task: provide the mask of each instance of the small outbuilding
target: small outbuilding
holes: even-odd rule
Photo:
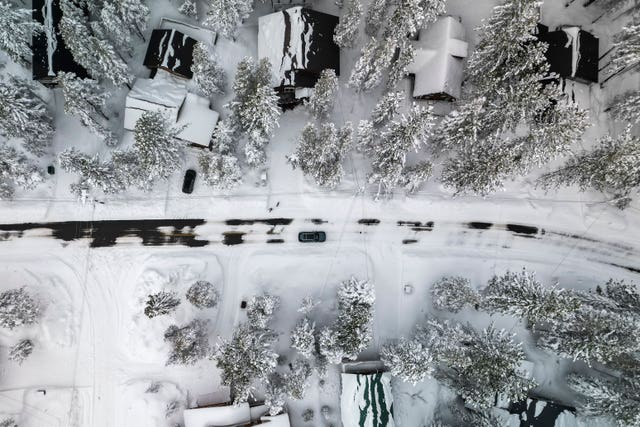
[[[341,394],[341,417],[343,427],[394,427],[393,410],[393,398],[391,390],[391,377],[388,372],[364,373],[351,373],[343,372],[341,376],[342,387]]]
[[[193,51],[197,40],[175,29],[153,29],[144,60],[144,65],[152,71],[152,78],[159,68],[184,78],[191,79],[193,75],[191,68],[193,61]]]
[[[56,84],[58,72],[72,72],[81,78],[89,77],[87,71],[75,61],[72,54],[66,47],[64,41],[58,31],[58,25],[62,17],[62,12],[60,8],[60,0],[32,0],[32,18],[37,22],[43,25],[43,31],[34,34],[32,41],[32,75],[34,80],[38,80],[44,84]]]
[[[274,86],[280,97],[281,104],[299,103],[301,99],[309,96],[308,89],[313,88],[318,80],[320,72],[325,69],[333,69],[338,76],[340,72],[340,50],[333,38],[335,28],[338,23],[338,17],[299,6],[277,12],[260,17],[258,25],[258,55],[260,59],[267,58],[271,64]]]
[[[574,26],[563,27],[555,31],[550,31],[547,26],[539,24],[537,28],[537,36],[539,40],[548,44],[546,56],[551,72],[556,74],[561,78],[573,80],[583,83],[589,84],[598,82],[599,62],[599,39],[592,34]]]
[[[425,29],[421,29],[417,40],[412,42],[415,50],[415,55],[413,61],[407,68],[409,74],[413,76],[413,83],[412,94],[414,98],[420,99],[454,101],[460,97],[463,75],[464,58],[468,55],[468,44],[465,40],[465,30],[459,19],[451,16],[442,16]]]
[[[220,404],[184,410],[183,414],[184,420],[184,427],[245,427],[257,425],[266,424],[270,427],[290,427],[290,420],[288,414],[284,413],[274,416],[264,415],[269,409],[263,405],[251,406],[246,402],[236,406],[230,403]]]

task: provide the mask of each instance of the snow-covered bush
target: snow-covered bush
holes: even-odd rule
[[[13,346],[9,349],[9,360],[13,361],[21,365],[31,354],[33,350],[34,346],[31,340],[25,339],[19,342]]]
[[[349,0],[346,10],[335,28],[334,35],[334,42],[342,49],[350,48],[354,47],[358,34],[359,26],[362,13],[362,5],[359,0]]]
[[[0,200],[12,199],[16,185],[26,189],[31,189],[44,180],[42,172],[35,163],[13,147],[4,143],[0,143]]]
[[[174,292],[161,291],[154,294],[149,295],[145,306],[144,313],[147,317],[151,318],[162,315],[168,314],[176,310],[180,304],[180,300]]]
[[[5,291],[0,294],[0,327],[12,329],[25,325],[29,325],[37,322],[40,315],[40,309],[39,305],[33,297],[28,294],[24,287]]]
[[[180,6],[178,10],[181,14],[197,19],[197,6],[195,0],[183,0],[183,2]]]
[[[294,328],[291,332],[290,339],[290,343],[291,347],[299,352],[303,357],[310,358],[312,357],[315,350],[315,323],[311,321],[308,317],[304,317],[297,322]]]
[[[279,307],[280,305],[280,298],[276,296],[265,293],[262,295],[252,297],[247,306],[247,315],[249,323],[251,326],[257,329],[266,329],[273,316]]]
[[[7,418],[5,419],[0,421],[0,427],[19,427],[18,423],[16,422],[14,418]]]
[[[208,338],[207,323],[208,322],[196,319],[181,327],[174,325],[170,326],[165,332],[164,339],[171,344],[172,347],[166,365],[179,364],[192,365],[210,354],[210,350]]]
[[[380,356],[385,365],[390,369],[391,374],[399,378],[403,381],[410,383],[414,385],[426,379],[431,377],[434,371],[434,359],[431,350],[425,345],[418,340],[414,339],[410,340],[403,338],[396,344],[383,346]]]
[[[218,63],[218,58],[210,52],[205,44],[198,42],[195,46],[193,52],[193,61],[191,68],[193,75],[193,80],[201,91],[207,96],[215,94],[223,94],[225,90],[225,74],[223,69]]]
[[[472,288],[469,280],[463,277],[455,276],[448,276],[441,279],[432,285],[431,293],[433,306],[438,310],[444,310],[456,313],[466,306],[469,305],[473,307],[480,303],[480,296],[476,290]]]
[[[333,69],[325,69],[321,71],[318,80],[315,85],[314,90],[307,103],[305,104],[308,109],[317,120],[327,116],[333,108],[336,97],[338,93],[338,79]]]
[[[186,298],[191,304],[200,309],[203,309],[215,307],[218,303],[220,295],[215,285],[207,281],[199,280],[189,287],[186,293]]]

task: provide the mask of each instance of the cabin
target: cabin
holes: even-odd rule
[[[72,54],[66,47],[64,41],[58,32],[58,25],[62,17],[62,12],[60,8],[60,0],[32,0],[32,18],[37,22],[43,25],[44,31],[35,33],[32,39],[32,78],[46,85],[55,85],[57,81],[57,73],[62,72],[72,72],[81,78],[89,77],[87,71],[75,61]]]
[[[548,48],[545,55],[550,66],[550,71],[562,78],[576,81],[582,83],[589,84],[598,82],[599,60],[599,39],[590,33],[575,26],[563,27],[555,31],[550,31],[546,25],[538,24],[536,35],[539,40],[548,44]]]
[[[190,80],[194,76],[191,67],[193,60],[193,51],[197,40],[181,32],[174,28],[168,28],[164,29],[154,29],[151,35],[143,64],[151,70],[152,78],[158,70],[161,69]]]
[[[442,16],[426,28],[419,31],[418,39],[412,42],[415,52],[414,58],[407,68],[409,74],[412,78],[412,98],[443,101],[454,101],[460,98],[463,75],[464,60],[468,53],[468,44],[465,40],[465,30],[459,19],[451,16]]]
[[[342,364],[340,401],[341,409],[341,418],[343,427],[394,427],[393,410],[393,397],[391,387],[391,376],[389,372],[385,372],[386,369],[381,361],[365,361],[363,362],[351,362]]]
[[[279,96],[281,105],[296,105],[309,96],[319,77],[320,72],[325,69],[333,69],[338,76],[340,72],[340,50],[333,40],[334,29],[338,23],[339,17],[298,6],[260,17],[258,25],[258,55],[260,59],[267,58],[271,65],[274,87]]]

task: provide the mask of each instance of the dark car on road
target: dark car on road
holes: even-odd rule
[[[187,194],[191,194],[194,188],[194,186],[196,175],[196,171],[192,169],[188,169],[185,174],[185,175],[182,188],[182,192]]]
[[[299,242],[305,243],[314,242],[326,242],[326,233],[322,231],[311,231],[309,232],[300,232],[298,236]]]

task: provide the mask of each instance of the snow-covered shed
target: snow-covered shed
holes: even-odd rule
[[[381,372],[369,374],[345,372],[341,374],[342,389],[341,394],[341,416],[343,427],[394,427],[393,412],[393,398],[391,390],[391,375],[387,372]]]
[[[412,42],[415,49],[415,56],[412,62],[407,68],[410,75],[413,75],[413,89],[412,94],[414,98],[452,101],[458,99],[460,95],[463,76],[463,62],[468,52],[468,44],[465,40],[465,30],[459,19],[451,16],[442,16],[425,29],[421,29],[417,40]]]
[[[171,29],[154,29],[151,35],[143,64],[152,71],[152,77],[158,69],[163,69],[184,78],[191,79],[193,75],[191,68],[193,61],[193,48],[198,41],[173,28]]]
[[[577,427],[580,425],[575,414],[575,408],[567,406],[554,402],[542,399],[534,398],[530,398],[524,401],[516,403],[511,403],[507,407],[496,409],[501,419],[505,421],[507,427]]]
[[[138,78],[126,98],[125,107],[124,128],[128,130],[134,130],[137,121],[145,111],[157,111],[163,113],[167,119],[178,127],[185,127],[178,133],[178,138],[193,145],[201,147],[208,147],[219,117],[218,113],[210,109],[210,104],[209,100],[187,91],[186,87],[180,80],[161,70],[153,79]]]
[[[275,89],[281,96],[281,101],[286,103],[293,102],[302,97],[308,96],[307,92],[300,88],[313,88],[319,77],[320,72],[325,69],[333,69],[339,76],[340,68],[340,50],[333,39],[334,30],[338,22],[338,17],[299,6],[291,8],[260,17],[258,27],[258,58],[268,58],[271,65]]]
[[[32,41],[32,75],[34,80],[40,81],[44,84],[56,84],[56,77],[58,72],[72,72],[82,78],[88,77],[87,71],[75,61],[72,54],[66,47],[64,41],[57,30],[62,14],[58,0],[32,0],[32,18],[43,25],[44,31],[34,34]]]
[[[548,44],[548,48],[546,52],[546,58],[549,63],[551,72],[556,74],[563,78],[569,79],[588,84],[598,82],[599,56],[599,39],[592,34],[574,26],[563,27],[556,31],[549,31],[547,26],[539,24],[537,28],[537,35],[538,39]]]

